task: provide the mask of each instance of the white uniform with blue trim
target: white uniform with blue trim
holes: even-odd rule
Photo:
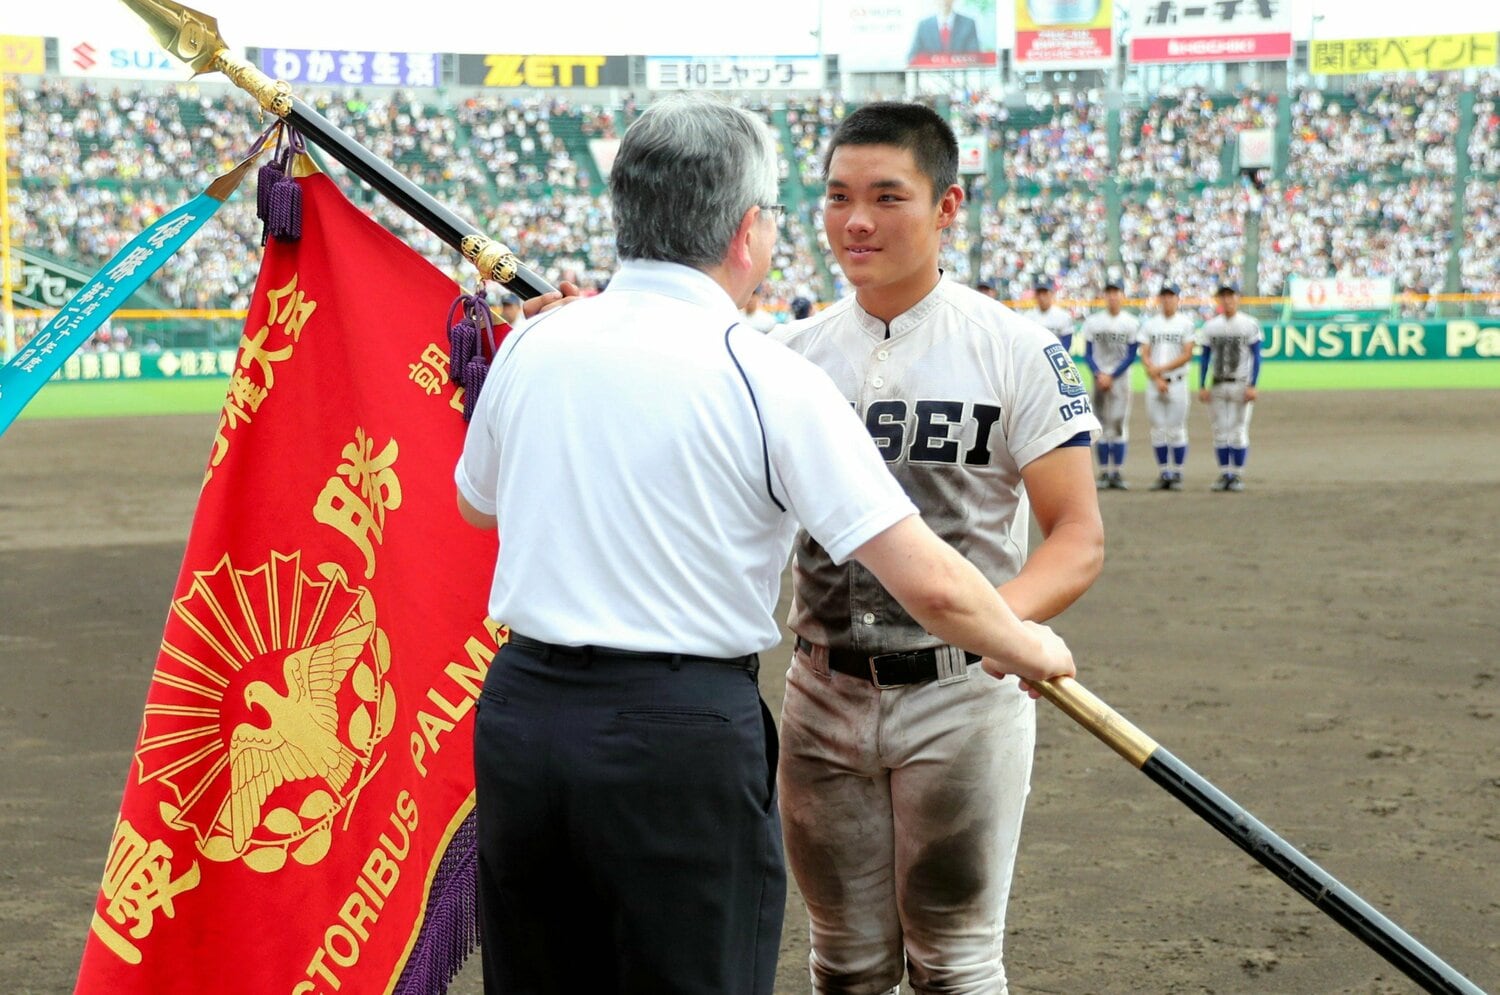
[[[1093,362],[1101,372],[1112,373],[1125,361],[1130,349],[1137,341],[1139,322],[1135,315],[1125,311],[1111,316],[1106,310],[1091,313],[1083,322],[1081,333],[1085,341],[1092,345]],[[1128,366],[1114,381],[1108,390],[1101,390],[1096,386],[1094,392],[1094,405],[1101,424],[1100,443],[1108,444],[1128,442],[1128,423],[1132,392]]]
[[[1218,314],[1204,323],[1196,335],[1199,346],[1208,350],[1208,381],[1215,448],[1242,449],[1248,448],[1248,429],[1253,411],[1253,403],[1245,399],[1245,389],[1253,383],[1255,364],[1254,346],[1261,342],[1263,335],[1260,322],[1240,311],[1231,319]]]
[[[1055,305],[1045,310],[1038,309],[1025,315],[1055,334],[1064,347],[1070,349],[1076,326],[1073,316],[1063,309]]]
[[[1189,363],[1164,374],[1168,389],[1163,393],[1154,384],[1148,385],[1146,405],[1151,427],[1152,446],[1186,446],[1188,442],[1187,421],[1189,406]],[[1184,345],[1194,342],[1195,326],[1190,316],[1178,310],[1170,319],[1159,313],[1151,315],[1141,324],[1138,336],[1141,354],[1154,367],[1165,365],[1181,356]]]
[[[1035,708],[1011,677],[998,682],[959,656],[940,679],[882,690],[866,680],[829,670],[825,648],[875,655],[933,647],[935,642],[858,563],[839,565],[805,532],[797,538],[791,628],[817,649],[798,650],[789,671],[782,725],[781,799],[788,860],[797,875],[810,915],[814,991],[888,991],[906,969],[915,990],[1003,993],[1007,987],[1001,958],[1005,908],[1031,766]],[[944,278],[930,294],[887,326],[849,298],[773,336],[826,370],[874,438],[889,467],[936,533],[956,547],[997,586],[1015,576],[1026,559],[1030,511],[1020,472],[1029,462],[1098,427],[1081,376],[1053,333],[975,291]]]

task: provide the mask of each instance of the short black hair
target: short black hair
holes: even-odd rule
[[[910,151],[918,168],[932,183],[934,204],[958,179],[958,145],[951,127],[933,110],[921,104],[883,101],[863,106],[848,115],[835,131],[824,154],[822,165],[826,178],[834,152],[842,145],[889,145]]]

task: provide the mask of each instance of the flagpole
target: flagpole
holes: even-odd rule
[[[162,46],[194,69],[196,75],[218,71],[256,98],[264,110],[282,119],[475,265],[482,277],[500,283],[523,299],[534,298],[555,290],[545,279],[524,265],[510,249],[459,218],[407,178],[292,93],[286,82],[271,79],[250,63],[231,54],[219,34],[216,19],[170,0],[121,0],[143,19]]]

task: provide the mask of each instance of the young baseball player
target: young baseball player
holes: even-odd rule
[[[775,139],[766,124],[748,112],[696,94],[656,102],[627,129],[609,180],[619,265],[604,293],[538,318],[504,343],[481,393],[455,473],[460,515],[479,528],[503,530],[488,606],[512,631],[487,672],[474,734],[481,937],[486,995],[772,995],[786,891],[775,783],[777,730],[757,691],[758,654],[781,640],[772,613],[796,525],[805,524],[833,565],[845,563],[942,640],[981,654],[1005,683],[976,667],[971,684],[1029,705],[1015,683],[1074,673],[1071,653],[1045,625],[1019,620],[978,567],[965,561],[921,520],[847,402],[824,372],[743,324],[738,311],[771,264],[777,237]],[[988,718],[975,710],[973,731],[989,750]],[[1035,602],[1016,595],[1016,608],[1035,612]],[[1036,372],[1058,382],[1045,358]]]
[[[1037,310],[1032,319],[1054,333],[1065,349],[1071,351],[1075,325],[1073,317],[1061,308],[1055,307],[1055,285],[1052,278],[1044,275],[1037,278],[1034,285]]]
[[[1245,488],[1241,476],[1248,454],[1248,428],[1258,391],[1256,386],[1260,369],[1262,334],[1260,324],[1252,318],[1239,312],[1238,286],[1225,282],[1215,292],[1221,313],[1203,324],[1196,337],[1200,348],[1199,396],[1201,401],[1210,404],[1215,454],[1221,473],[1210,489],[1222,492],[1240,492]],[[1211,369],[1212,384],[1207,384]]]
[[[929,634],[858,565],[840,565],[805,531],[797,538],[790,626],[797,636],[783,710],[780,785],[787,855],[809,909],[812,986],[817,993],[890,992],[906,973],[914,991],[1001,995],[1007,988],[1002,959],[1004,916],[1031,767],[1035,728],[1034,702],[1011,681],[988,678],[979,661]],[[938,266],[941,236],[960,210],[956,140],[943,118],[921,105],[874,103],[846,117],[825,152],[825,227],[829,244],[856,294],[775,336],[823,368],[866,424],[892,472],[933,528],[975,563],[1021,619],[1049,619],[1072,603],[1096,578],[1102,562],[1103,531],[1090,469],[1089,433],[1097,427],[1081,377],[1055,335],[999,303],[944,277]],[[1028,560],[1029,510],[1034,514],[1044,541]]]
[[[1106,309],[1089,315],[1083,323],[1082,332],[1086,344],[1085,360],[1094,377],[1094,407],[1102,427],[1096,447],[1100,469],[1097,488],[1128,490],[1122,471],[1127,449],[1129,416],[1132,394],[1129,370],[1137,355],[1139,322],[1135,316],[1122,310],[1124,289],[1118,281],[1112,280],[1105,284]]]
[[[1139,334],[1140,356],[1149,381],[1146,404],[1151,426],[1151,439],[1159,473],[1152,490],[1176,490],[1182,487],[1182,472],[1188,449],[1187,419],[1189,407],[1187,371],[1194,349],[1194,323],[1189,316],[1179,311],[1179,288],[1173,282],[1163,282],[1158,293],[1158,312],[1142,322]]]

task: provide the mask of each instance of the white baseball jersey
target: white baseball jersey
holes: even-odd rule
[[[1075,332],[1076,325],[1072,316],[1064,310],[1055,306],[1044,310],[1039,309],[1027,316],[1054,333],[1065,345],[1069,343]]]
[[[1244,313],[1237,313],[1231,320],[1217,314],[1202,325],[1197,334],[1197,343],[1210,349],[1211,382],[1249,382],[1254,369],[1254,360],[1251,347],[1263,341],[1260,323]]]
[[[1147,318],[1140,325],[1137,340],[1141,347],[1140,354],[1155,368],[1175,360],[1181,353],[1185,344],[1195,341],[1195,324],[1189,316],[1180,311],[1170,318],[1158,313]],[[1185,367],[1180,367],[1168,375],[1177,378],[1185,372]]]
[[[931,293],[887,326],[848,297],[815,316],[772,334],[826,371],[866,425],[891,470],[936,533],[958,549],[996,585],[1016,576],[1027,554],[1029,509],[1020,469],[1075,436],[1099,429],[1082,378],[1056,337],[1036,323],[967,287],[943,278]],[[813,643],[874,654],[928,647],[935,642],[857,562],[838,567],[816,541],[803,532],[796,541],[796,583],[790,626]]]
[[[1124,362],[1132,345],[1136,343],[1139,329],[1139,320],[1134,314],[1124,311],[1112,316],[1106,310],[1091,313],[1084,321],[1081,332],[1086,342],[1092,343],[1094,364],[1103,372],[1112,373]]]

